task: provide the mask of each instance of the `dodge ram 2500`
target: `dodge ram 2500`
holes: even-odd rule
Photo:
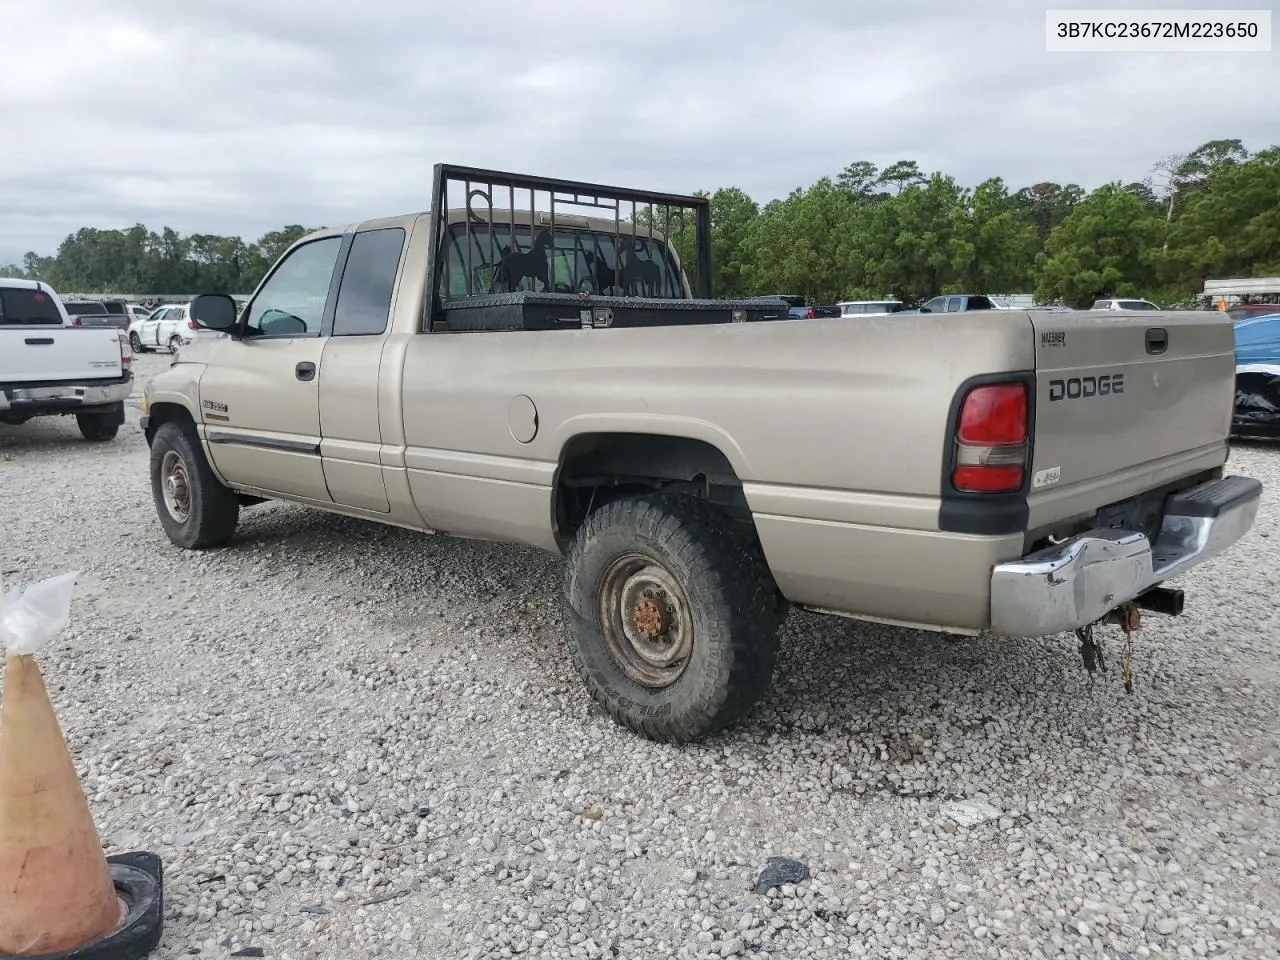
[[[585,687],[616,721],[651,739],[691,740],[741,717],[771,685],[780,621],[790,606],[952,633],[1042,637],[1121,620],[1130,629],[1141,610],[1177,614],[1182,594],[1164,584],[1235,543],[1253,523],[1261,491],[1256,479],[1224,475],[1235,378],[1231,321],[1210,312],[1123,314],[996,312],[895,315],[891,322],[785,321],[785,302],[709,300],[709,211],[706,200],[438,165],[431,211],[316,231],[283,253],[242,311],[226,296],[198,297],[191,315],[228,337],[194,344],[146,388],[143,421],[158,519],[172,543],[197,550],[231,541],[243,506],[271,498],[430,532],[517,542],[566,555],[563,605],[568,647]]]
[[[73,327],[58,296],[47,284],[27,279],[0,279],[0,423],[16,425],[38,416],[74,415],[83,438],[96,442],[112,441],[124,419],[124,402],[132,392],[132,354],[123,332],[114,328]]]

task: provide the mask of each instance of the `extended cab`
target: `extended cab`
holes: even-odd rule
[[[270,498],[425,531],[522,543],[567,555],[563,591],[568,647],[585,686],[617,721],[652,739],[692,739],[738,718],[768,689],[777,656],[778,625],[789,606],[959,634],[1051,635],[1119,617],[1130,627],[1139,609],[1178,613],[1182,594],[1162,584],[1232,545],[1250,528],[1260,501],[1257,480],[1223,474],[1235,381],[1231,322],[1219,314],[976,311],[958,316],[899,313],[893,323],[785,322],[785,302],[709,300],[708,201],[438,165],[432,211],[321,230],[292,245],[240,311],[227,296],[198,297],[191,315],[229,337],[194,344],[147,387],[142,425],[151,448],[151,484],[161,527],[182,548],[206,548],[232,540],[242,506]],[[683,210],[674,223],[636,202]]]
[[[123,332],[114,328],[73,327],[59,297],[47,284],[32,280],[0,278],[0,423],[16,425],[38,416],[74,415],[83,438],[98,442],[113,440],[124,421],[124,402],[133,390],[132,355]]]

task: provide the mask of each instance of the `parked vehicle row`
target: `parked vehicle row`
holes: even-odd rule
[[[146,387],[142,419],[158,521],[173,544],[199,550],[232,541],[242,508],[269,498],[429,532],[528,544],[567,556],[562,598],[570,652],[583,684],[614,720],[654,740],[692,740],[739,719],[768,690],[778,653],[778,626],[789,606],[951,633],[1039,637],[1137,617],[1139,610],[1179,614],[1183,596],[1165,584],[1237,542],[1254,523],[1262,485],[1225,472],[1235,369],[1232,323],[1218,312],[1119,312],[1106,324],[1082,311],[902,311],[889,323],[779,323],[782,301],[711,301],[702,271],[695,289],[663,236],[646,230],[649,257],[675,295],[642,301],[554,291],[544,278],[547,251],[616,243],[617,220],[556,215],[539,227],[531,199],[538,193],[676,205],[709,224],[709,200],[437,165],[433,210],[311,233],[282,254],[243,309],[221,294],[196,298],[191,317],[227,337],[193,344]],[[474,209],[470,198],[506,195],[507,187],[530,194],[530,210]],[[710,236],[697,229],[695,264],[710,264]],[[499,275],[509,292],[495,293],[479,282]],[[451,187],[468,206],[447,204]]]
[[[787,304],[788,310],[788,318],[793,319],[814,319],[841,316],[840,307],[834,305],[820,306],[809,305],[805,297],[791,294],[781,295],[767,295],[751,298],[758,301],[769,300],[780,300]]]

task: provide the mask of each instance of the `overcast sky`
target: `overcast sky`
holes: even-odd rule
[[[0,33],[5,38],[0,96],[0,263],[18,260],[27,249],[46,254],[78,226],[172,228],[255,237],[287,223],[325,225],[421,209],[428,204],[431,163],[444,161],[678,192],[737,184],[763,203],[862,158],[884,165],[908,157],[970,185],[999,174],[1014,188],[1046,179],[1083,185],[1142,178],[1160,155],[1188,150],[1209,139],[1240,137],[1251,150],[1280,143],[1280,54],[1047,54],[1044,6],[1019,0],[880,0],[479,0],[4,0]],[[1229,6],[1267,8],[1271,0]],[[1219,7],[1163,1],[1158,6]]]

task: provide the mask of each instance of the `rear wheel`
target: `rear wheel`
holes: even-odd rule
[[[119,425],[113,416],[99,413],[82,413],[76,415],[77,424],[84,439],[91,442],[107,442],[112,440],[117,436]]]
[[[589,693],[619,724],[653,741],[691,741],[728,726],[750,710],[768,690],[777,658],[776,586],[759,556],[734,528],[730,518],[701,500],[656,496],[623,498],[604,505],[587,518],[570,546],[564,591],[565,614],[573,663]]]
[[[226,544],[234,534],[239,514],[239,502],[235,493],[220,483],[212,472],[192,425],[184,422],[171,421],[161,425],[156,432],[151,448],[150,463],[153,497],[160,522],[168,538],[176,545],[190,549],[201,549]]]
[[[170,353],[177,353],[183,344],[182,338],[177,334],[173,334],[168,341],[168,346]]]
[[[135,330],[129,333],[129,338],[132,351],[136,354],[141,354],[147,352],[147,348],[143,344],[139,335]]]

